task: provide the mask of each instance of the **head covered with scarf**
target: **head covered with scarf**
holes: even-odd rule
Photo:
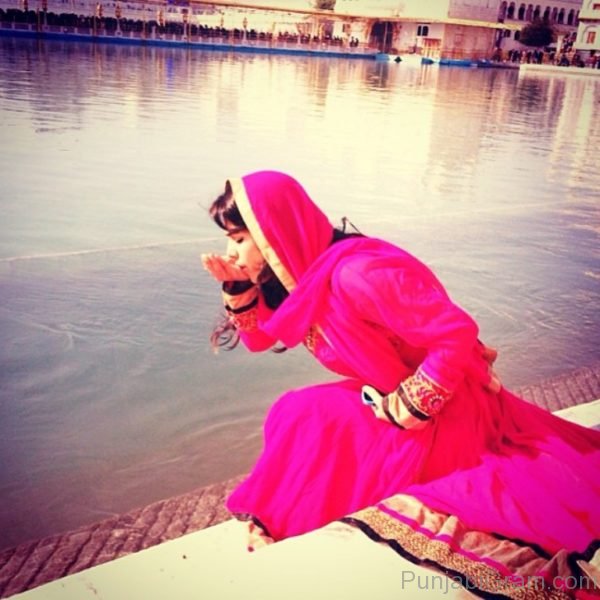
[[[299,281],[313,263],[331,245],[334,229],[326,216],[312,200],[301,185],[292,177],[283,173],[274,171],[260,171],[240,178],[229,179],[227,183],[243,221],[258,248],[276,276],[288,292],[292,292],[297,286]]]

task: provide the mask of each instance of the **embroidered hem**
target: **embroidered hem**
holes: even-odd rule
[[[561,551],[552,557],[536,545],[517,540],[510,540],[494,534],[470,530],[456,517],[431,510],[414,497],[400,494],[385,501],[339,520],[356,527],[373,540],[385,543],[410,562],[440,571],[450,578],[448,585],[460,586],[477,595],[486,598],[508,598],[518,600],[567,600],[580,591],[592,597],[600,597],[600,583],[589,576],[576,559],[580,558],[589,559],[600,542],[594,541],[585,553],[569,553]]]

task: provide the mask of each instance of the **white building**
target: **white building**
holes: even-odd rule
[[[433,57],[474,59],[489,58],[493,55],[498,40],[504,29],[518,29],[519,25],[504,25],[498,21],[499,0],[338,0],[333,13],[339,18],[346,14],[350,20],[340,31],[348,31],[371,46],[386,52],[399,53],[415,53]]]
[[[600,0],[584,0],[579,16],[579,25],[575,44],[575,48],[580,52],[583,57],[588,57],[595,54],[600,54]]]

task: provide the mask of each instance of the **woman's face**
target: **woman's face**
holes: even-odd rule
[[[259,249],[247,229],[242,229],[231,226],[226,233],[228,240],[226,253],[229,260],[231,262],[241,269],[253,283],[257,283],[257,279],[265,264],[265,261]]]

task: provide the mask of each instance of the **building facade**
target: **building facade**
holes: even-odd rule
[[[499,3],[498,14],[498,21],[513,27],[503,31],[503,38],[501,42],[501,47],[504,51],[528,49],[520,41],[520,30],[529,23],[539,19],[551,25],[557,34],[556,50],[560,52],[562,41],[574,39],[578,27],[582,0],[548,0],[538,3],[533,3],[518,1],[503,1]]]
[[[346,26],[360,39],[372,47],[392,54],[418,54],[434,58],[478,59],[491,58],[504,29],[519,28],[517,24],[505,26],[498,21],[499,0],[395,0],[337,0],[334,11],[335,17],[360,16],[361,20]]]
[[[575,48],[587,59],[600,54],[600,0],[584,0],[579,16],[579,24],[575,44]]]

